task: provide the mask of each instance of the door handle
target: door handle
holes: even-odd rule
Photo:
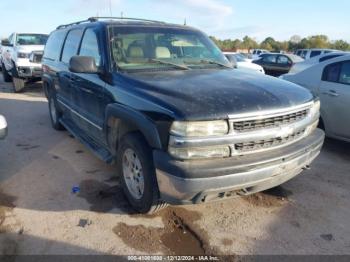
[[[81,87],[79,88],[84,92],[91,94],[95,93],[89,89]]]
[[[340,95],[334,90],[328,90],[330,91],[323,92],[323,94],[335,97],[338,97]]]

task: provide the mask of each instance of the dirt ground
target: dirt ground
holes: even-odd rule
[[[11,84],[0,83],[0,113],[7,118],[9,126],[9,134],[5,141],[0,141],[0,254],[163,254],[300,254],[350,254],[350,144],[333,140],[327,140],[322,153],[309,170],[281,187],[271,191],[244,198],[239,198],[211,204],[181,207],[172,207],[152,216],[144,216],[133,213],[121,192],[115,167],[106,165],[94,156],[67,132],[57,132],[51,128],[46,100],[43,96],[40,84],[31,85],[23,94],[12,94]],[[81,192],[73,194],[71,189],[75,186],[80,186]]]

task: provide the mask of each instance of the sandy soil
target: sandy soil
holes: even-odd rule
[[[0,141],[0,254],[203,254],[350,254],[350,160],[350,144],[332,140],[327,140],[323,151],[311,169],[277,189],[245,198],[239,198],[211,204],[181,207],[171,207],[153,216],[136,215],[130,208],[121,191],[115,167],[106,165],[95,157],[68,133],[55,131],[51,128],[48,114],[47,103],[38,84],[30,86],[24,94],[12,94],[11,85],[0,82],[0,114],[4,114],[9,123],[9,135],[5,141]],[[72,194],[73,186],[80,186],[80,193]]]

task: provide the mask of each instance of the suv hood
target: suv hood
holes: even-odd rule
[[[174,117],[180,120],[198,120],[219,119],[226,118],[230,115],[240,113],[246,113],[274,109],[284,108],[302,104],[313,100],[313,95],[307,90],[300,86],[275,78],[254,73],[244,72],[237,70],[223,69],[221,70],[202,70],[174,71],[139,73],[132,73],[123,76],[130,86],[128,89],[144,99],[150,100],[155,103],[174,113]]]
[[[33,52],[34,51],[44,51],[44,47],[46,46],[42,45],[24,45],[26,46],[22,45],[24,46],[18,46],[17,49],[18,52],[29,53]]]

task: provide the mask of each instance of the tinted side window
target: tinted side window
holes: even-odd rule
[[[60,55],[62,44],[64,40],[66,33],[65,31],[57,31],[55,32],[54,32],[50,35],[45,47],[44,56],[44,58],[52,60],[58,60]]]
[[[310,58],[321,55],[322,52],[320,51],[312,51],[310,55]]]
[[[343,55],[337,54],[339,55],[331,55],[320,58],[319,61],[320,63],[327,60],[332,59]]]
[[[340,72],[341,68],[341,63],[334,63],[336,64],[327,65],[329,66],[325,67],[322,78],[323,81],[334,82],[338,82]]]
[[[67,36],[64,47],[61,61],[68,64],[72,56],[77,55],[77,53],[79,46],[80,41],[82,34],[82,30],[80,29],[77,29],[70,31]]]
[[[350,82],[350,61],[349,61],[342,63],[342,66],[340,74],[339,82],[343,84],[348,84],[349,86]]]
[[[268,56],[264,56],[263,61],[269,63],[276,63],[276,56],[274,55],[266,55]]]
[[[277,63],[281,64],[285,64],[283,65],[288,64],[289,64],[289,59],[285,56],[279,56],[277,62]]]
[[[84,56],[90,56],[95,58],[95,62],[97,66],[99,66],[101,61],[101,56],[99,50],[98,41],[97,37],[95,33],[92,29],[87,29],[84,35],[81,46],[79,55]]]

